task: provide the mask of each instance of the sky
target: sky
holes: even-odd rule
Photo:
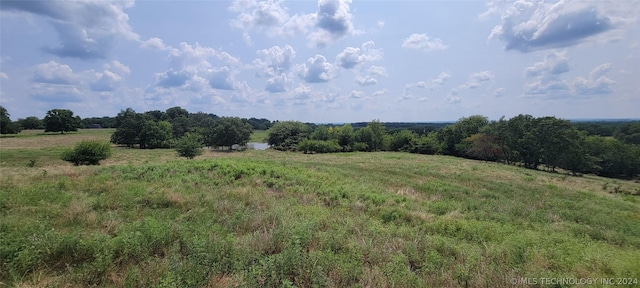
[[[1,0],[0,8],[0,102],[15,120],[29,116],[42,117],[53,108],[69,109],[81,117],[115,116],[118,112],[129,107],[141,112],[179,106],[191,112],[204,112],[224,116],[251,117],[321,123],[363,122],[375,119],[385,122],[451,121],[478,114],[493,120],[527,113],[536,117],[553,116],[565,119],[603,118],[640,118],[640,0],[563,1],[353,1],[349,0],[277,1],[238,0],[234,1],[55,1],[27,1]]]

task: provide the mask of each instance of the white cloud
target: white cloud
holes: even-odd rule
[[[461,86],[468,89],[474,89],[479,87],[483,84],[481,83],[487,82],[493,79],[494,77],[493,73],[487,70],[486,71],[482,71],[474,73],[471,75],[466,83]]]
[[[358,75],[355,80],[358,85],[363,86],[374,85],[378,83],[377,77],[380,77],[387,76],[387,73],[385,68],[381,66],[379,66],[371,65],[367,70],[365,75]]]
[[[269,92],[274,93],[286,92],[287,90],[287,83],[291,82],[287,77],[285,74],[280,74],[272,77],[267,80],[265,90]]]
[[[261,72],[265,75],[269,76],[273,76],[281,74],[286,72],[290,69],[293,64],[293,59],[295,58],[296,52],[290,45],[285,45],[284,47],[274,46],[268,49],[263,49],[256,52],[260,57],[260,58],[254,60],[253,62],[256,67],[262,70]]]
[[[321,55],[317,55],[313,57],[308,59],[305,63],[300,66],[300,70],[298,75],[304,80],[309,83],[320,83],[329,81],[333,76],[333,65],[327,61],[325,57]]]
[[[378,61],[382,59],[383,53],[381,49],[375,48],[375,43],[372,41],[368,41],[362,44],[362,48],[350,47],[345,48],[342,52],[337,55],[336,60],[337,64],[346,69],[350,69],[362,63],[369,62]]]
[[[523,52],[527,52],[545,49],[566,47],[596,40],[616,34],[614,38],[621,38],[622,33],[611,33],[620,30],[624,30],[638,21],[640,13],[639,5],[633,1],[620,5],[616,2],[608,1],[573,1],[569,0],[561,1],[521,0],[515,2],[499,1],[489,2],[489,8],[483,15],[488,16],[495,13],[501,12],[502,23],[494,27],[488,39],[498,39],[506,43],[505,50],[517,50]]]
[[[318,10],[316,14],[316,26],[320,29],[310,34],[309,39],[318,47],[322,47],[330,42],[341,38],[347,35],[354,33],[354,31],[350,9],[351,0],[318,0]]]
[[[0,72],[0,79],[8,80],[9,78],[7,74],[3,72]]]
[[[52,60],[47,63],[43,63],[36,66],[35,72],[32,78],[33,82],[41,83],[56,84],[72,84],[78,82],[78,77],[75,75],[70,66],[63,64],[61,64],[53,60]]]
[[[442,50],[449,48],[441,42],[443,41],[438,38],[433,39],[429,38],[426,34],[413,34],[404,40],[401,47],[407,48],[425,51]]]
[[[365,95],[364,92],[355,90],[352,90],[349,95],[349,98],[360,99],[360,98],[364,98]]]
[[[497,98],[501,97],[503,96],[506,89],[502,87],[495,89],[493,93],[493,96]]]
[[[581,95],[586,95],[609,94],[613,92],[612,84],[613,85],[617,83],[604,75],[611,70],[613,64],[609,63],[605,63],[598,66],[593,69],[590,73],[590,78],[586,79],[582,77],[578,77],[574,80],[573,84],[576,94]]]
[[[380,90],[373,92],[372,96],[376,97],[383,96],[387,94],[388,94],[388,89],[383,89],[381,90]]]
[[[128,24],[128,16],[123,10],[133,6],[133,1],[119,1],[115,2],[107,1],[3,1],[2,10],[26,12],[43,17],[57,32],[61,42],[59,47],[44,47],[43,51],[62,57],[70,57],[84,59],[106,58],[118,39],[138,41],[139,37]]]
[[[171,49],[171,47],[164,44],[163,40],[159,38],[150,38],[142,42],[140,46],[143,48],[157,50],[166,50]]]
[[[536,77],[542,75],[558,75],[569,71],[570,70],[567,56],[566,51],[560,52],[553,51],[546,54],[543,62],[537,62],[532,66],[525,68],[525,75],[529,77]]]
[[[90,87],[92,91],[97,91],[108,92],[116,90],[120,87],[125,76],[127,76],[131,74],[129,67],[123,64],[118,61],[112,61],[112,62],[105,64],[103,72],[99,73],[95,73],[96,80],[90,83]]]

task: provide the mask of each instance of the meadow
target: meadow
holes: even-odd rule
[[[178,158],[173,150],[143,150],[114,147],[114,155],[99,166],[75,166],[58,159],[62,150],[85,138],[108,141],[113,130],[103,129],[58,135],[26,131],[14,137],[0,137],[0,286],[14,287],[476,287],[568,287],[572,284],[545,285],[540,279],[631,279],[630,287],[637,287],[640,270],[640,182],[591,176],[577,177],[447,156],[422,155],[396,152],[308,154],[268,150],[232,152],[207,151],[193,160]],[[593,286],[610,287],[597,280]],[[263,140],[266,131],[252,139]]]

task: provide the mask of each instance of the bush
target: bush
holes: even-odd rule
[[[342,151],[342,147],[339,145],[337,140],[324,141],[318,140],[314,140],[306,139],[298,144],[297,150],[302,151],[306,154],[310,152],[315,153],[331,153],[338,152]]]
[[[190,133],[186,133],[184,136],[177,141],[175,150],[176,150],[179,156],[189,158],[187,159],[192,159],[199,155],[203,153],[202,145],[203,147],[203,140],[201,135],[197,134]]]
[[[72,149],[67,150],[62,153],[61,159],[65,161],[71,162],[74,166],[85,165],[99,165],[99,162],[106,159],[111,156],[111,146],[109,143],[92,140],[85,140],[76,144],[76,146]]]

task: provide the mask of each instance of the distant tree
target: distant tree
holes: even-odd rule
[[[439,143],[437,137],[437,133],[433,132],[426,135],[423,135],[418,138],[417,136],[412,143],[412,146],[410,152],[413,153],[424,154],[428,154],[432,155],[437,153],[439,149]]]
[[[551,170],[555,170],[555,167],[560,166],[563,161],[563,155],[569,154],[573,150],[580,149],[577,147],[572,147],[578,144],[578,133],[575,127],[573,127],[569,121],[555,118],[556,117],[543,117],[535,119],[535,135],[538,136],[536,140],[538,144],[540,156],[540,161]]]
[[[75,145],[75,148],[64,151],[61,157],[62,160],[70,162],[75,166],[84,165],[99,165],[99,162],[108,158],[111,156],[111,147],[109,143],[102,142],[93,140],[83,140]]]
[[[217,120],[212,128],[212,146],[226,146],[230,147],[235,144],[242,146],[246,145],[251,136],[253,130],[251,125],[243,122],[239,117],[222,117]]]
[[[507,135],[500,135],[505,138],[506,144],[513,153],[514,153],[516,161],[521,161],[526,168],[536,169],[540,163],[541,155],[541,149],[536,134],[536,121],[533,116],[520,114],[508,120],[506,134]]]
[[[623,125],[615,129],[613,134],[614,138],[624,143],[629,144],[640,144],[640,122],[631,122]]]
[[[368,123],[367,126],[371,131],[372,133],[372,139],[371,144],[369,147],[371,151],[377,151],[384,150],[384,139],[386,134],[386,130],[384,124],[382,123],[377,119]]]
[[[152,117],[154,121],[165,121],[170,119],[168,115],[164,112],[159,110],[151,110],[153,111],[148,111],[144,113]]]
[[[174,107],[168,108],[165,113],[170,119],[174,119],[179,117],[183,117],[187,118],[189,116],[189,112],[185,109],[182,108],[178,106],[176,106]]]
[[[0,106],[0,134],[16,134],[20,132],[21,128],[17,123],[11,121],[10,119],[10,115],[6,109],[2,106]]]
[[[343,151],[351,150],[353,144],[354,136],[354,131],[353,127],[349,124],[345,124],[339,128],[337,132],[337,137],[339,145],[343,147]]]
[[[284,121],[275,123],[269,130],[268,139],[268,144],[275,149],[287,151],[288,150],[296,150],[296,146],[304,139],[308,138],[311,129],[304,123],[296,121]]]
[[[489,123],[488,119],[484,116],[478,115],[472,115],[474,116],[460,118],[455,124],[449,125],[443,128],[437,132],[438,139],[441,144],[441,153],[446,155],[463,156],[468,148],[468,143],[463,143],[464,139],[480,132],[480,130],[487,126]]]
[[[172,124],[172,129],[173,137],[177,139],[182,137],[185,133],[190,132],[192,132],[194,127],[189,118],[186,117],[181,115],[174,118],[172,118],[168,121]]]
[[[34,116],[30,116],[23,119],[18,119],[17,121],[20,126],[24,129],[30,130],[43,129],[44,129],[44,126],[42,122],[38,117]]]
[[[326,126],[322,125],[318,125],[311,134],[310,137],[313,141],[314,140],[326,141],[330,139],[330,135],[329,130]]]
[[[45,132],[59,132],[64,135],[64,132],[77,131],[79,123],[79,117],[74,117],[73,112],[67,109],[53,109],[48,111],[43,121],[45,128]]]
[[[410,151],[414,142],[415,142],[416,136],[412,131],[408,130],[400,130],[392,135],[390,140],[389,147],[388,147],[390,151]]]
[[[361,151],[369,151],[369,152],[373,151],[374,143],[374,136],[373,132],[369,126],[362,128],[355,131],[354,136],[354,150]]]
[[[189,158],[187,159],[192,159],[199,155],[203,154],[202,144],[203,146],[203,141],[201,135],[193,133],[186,133],[182,138],[178,139],[176,144],[175,149],[179,156]]]
[[[132,108],[128,108],[120,111],[116,117],[116,130],[111,137],[111,142],[115,144],[124,145],[128,147],[132,147],[137,144],[139,144],[144,124],[152,117],[137,113]]]
[[[170,146],[170,142],[172,138],[172,133],[171,124],[166,121],[160,121],[146,120],[141,130],[139,138],[139,144],[141,149],[150,148],[148,149],[161,148],[167,148]]]

